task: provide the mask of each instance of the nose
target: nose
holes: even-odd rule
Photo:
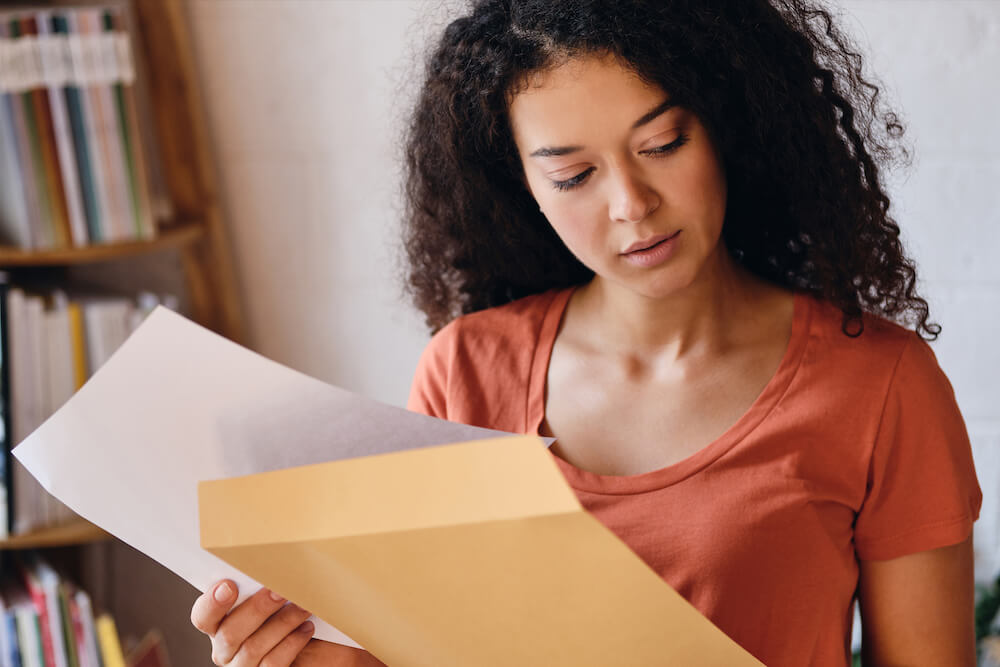
[[[660,199],[657,193],[633,170],[627,167],[623,167],[618,169],[614,169],[609,200],[609,215],[612,220],[618,222],[639,222],[656,210],[660,204]]]

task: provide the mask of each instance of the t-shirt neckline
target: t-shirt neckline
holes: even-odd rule
[[[644,473],[622,476],[597,474],[577,467],[556,455],[551,454],[571,487],[578,490],[609,495],[628,495],[656,490],[679,482],[702,470],[736,446],[762,422],[778,403],[788,388],[802,360],[808,339],[809,325],[813,309],[809,295],[796,290],[793,296],[793,312],[791,336],[777,370],[748,410],[718,438],[693,454],[669,466]],[[577,288],[571,287],[557,292],[550,301],[541,324],[531,365],[526,404],[526,432],[538,434],[544,415],[544,399],[548,368],[556,335],[570,298]]]

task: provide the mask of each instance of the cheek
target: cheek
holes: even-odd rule
[[[599,227],[592,218],[593,214],[593,207],[585,207],[573,206],[566,202],[560,202],[556,204],[543,204],[543,210],[549,223],[556,233],[571,252],[586,265],[590,266],[592,257],[601,245],[601,235]]]
[[[685,193],[684,200],[688,202],[691,208],[690,213],[697,213],[706,224],[721,226],[725,214],[727,193],[724,175],[713,157],[704,155],[696,155],[677,173],[672,182],[676,192]]]

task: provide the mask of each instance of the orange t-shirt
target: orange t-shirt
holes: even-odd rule
[[[712,622],[769,667],[842,666],[849,664],[851,626],[860,559],[888,559],[960,542],[969,536],[982,504],[968,437],[949,382],[928,345],[908,329],[866,314],[864,334],[852,339],[841,333],[841,313],[834,306],[803,293],[795,294],[792,336],[778,370],[748,411],[719,438],[686,459],[662,469],[631,476],[604,476],[580,469],[552,455],[582,504]],[[420,358],[408,406],[412,410],[457,422],[511,432],[537,434],[543,419],[546,376],[552,346],[572,289],[551,291],[458,318],[435,335]]]

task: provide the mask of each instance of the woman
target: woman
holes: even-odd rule
[[[847,665],[854,600],[861,604],[865,664],[973,665],[971,528],[982,503],[965,428],[948,381],[923,337],[940,333],[915,289],[916,268],[905,255],[879,178],[903,130],[891,113],[883,114],[854,54],[826,12],[803,0],[649,0],[476,0],[469,15],[450,23],[431,59],[408,141],[408,248],[411,292],[435,334],[418,365],[409,408],[439,417],[497,429],[556,436],[551,454],[584,505],[715,624],[767,665]],[[236,591],[226,601],[203,595],[192,610],[194,624],[212,637],[216,664],[380,664],[366,653],[315,641],[294,629],[308,614],[259,593],[226,616]]]

